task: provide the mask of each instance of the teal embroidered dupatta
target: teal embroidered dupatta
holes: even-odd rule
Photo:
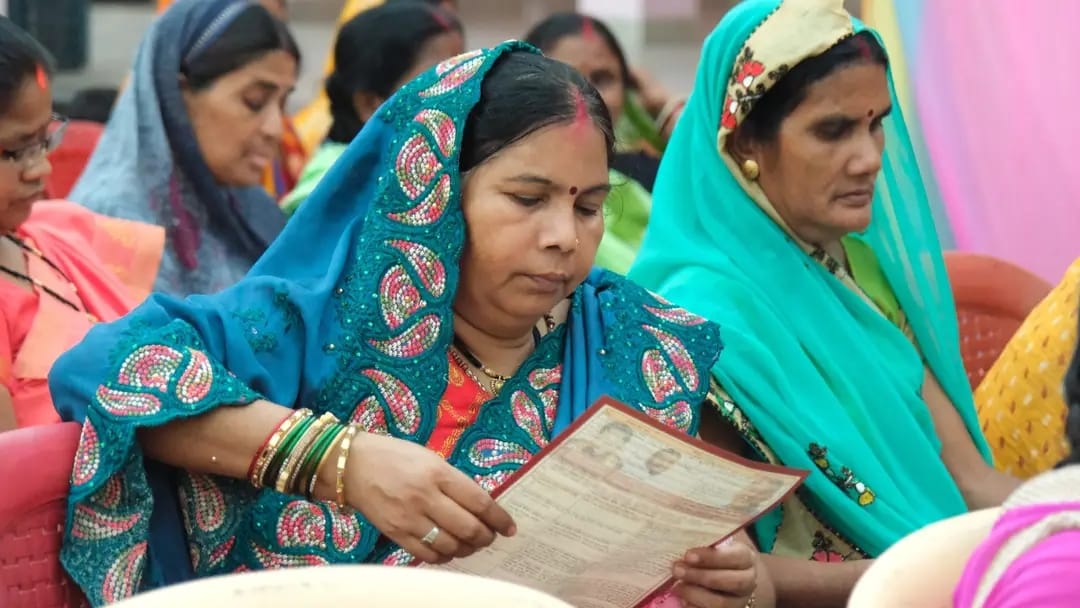
[[[844,11],[840,0],[746,0],[729,12],[706,42],[693,93],[666,150],[656,187],[651,222],[630,278],[719,324],[724,332],[725,352],[711,371],[785,465],[812,470],[802,495],[824,521],[873,557],[921,526],[966,511],[961,493],[939,456],[940,446],[928,408],[920,394],[926,364],[943,385],[979,449],[988,459],[959,352],[957,320],[933,222],[898,102],[884,124],[889,145],[877,183],[871,226],[860,238],[872,248],[907,317],[921,351],[863,297],[816,262],[783,226],[758,185],[745,180],[724,149],[725,139],[748,113],[753,101],[790,67],[865,28]],[[763,550],[771,550],[779,519],[774,516],[759,522],[757,531]],[[872,493],[852,492],[844,480],[856,479]]]
[[[364,430],[427,445],[446,387],[459,259],[466,240],[458,159],[468,121],[480,99],[485,77],[504,55],[536,51],[517,42],[445,61],[400,90],[363,129],[247,277],[225,292],[179,300],[158,294],[117,323],[99,326],[53,366],[49,387],[63,418],[84,423],[73,474],[61,561],[94,605],[113,602],[140,591],[193,578],[257,569],[338,563],[408,564],[412,558],[356,513],[249,485],[243,480],[191,474],[144,460],[136,431],[260,399],[294,408],[305,407],[359,424]],[[708,385],[707,376],[721,349],[717,327],[608,272],[597,270],[573,294],[567,321],[548,334],[496,397],[483,405],[475,423],[464,429],[448,461],[492,491],[603,395],[610,395],[682,432],[694,434]]]

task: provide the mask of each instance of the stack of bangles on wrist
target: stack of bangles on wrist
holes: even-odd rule
[[[300,409],[293,412],[282,421],[255,454],[248,471],[248,479],[253,486],[260,489],[272,489],[282,493],[300,495],[312,500],[320,471],[336,452],[336,500],[338,507],[344,511],[348,506],[345,500],[345,473],[350,447],[359,427],[353,424],[343,424],[332,414],[327,413],[317,418],[310,409]]]

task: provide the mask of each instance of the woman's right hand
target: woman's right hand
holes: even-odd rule
[[[516,530],[513,520],[477,483],[442,459],[439,455],[421,445],[383,435],[359,432],[350,449],[345,478],[345,496],[347,503],[358,511],[383,534],[423,562],[444,563],[456,557],[465,557],[491,544],[497,535],[512,536]],[[437,526],[438,533],[430,544],[422,542],[423,538]]]

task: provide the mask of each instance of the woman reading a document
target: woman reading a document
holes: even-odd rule
[[[721,351],[718,328],[610,273],[590,270],[601,235],[613,139],[610,118],[597,92],[575,71],[514,42],[448,60],[404,87],[371,120],[246,279],[222,293],[180,300],[158,295],[117,323],[99,327],[55,366],[51,386],[64,418],[84,423],[73,476],[63,563],[94,604],[102,604],[151,588],[198,577],[255,569],[337,563],[439,563],[468,555],[515,531],[514,521],[488,495],[603,395],[611,395],[682,433],[696,434],[709,371]],[[771,586],[744,534],[723,548],[691,548],[672,569],[683,605],[701,608],[772,606]]]

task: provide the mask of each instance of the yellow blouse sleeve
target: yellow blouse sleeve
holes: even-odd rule
[[[981,423],[999,469],[1022,478],[1029,478],[1053,467],[1070,452],[1065,435],[1065,420],[1067,412],[1063,391],[1063,379],[1077,344],[1078,309],[1080,305],[1080,258],[1068,269],[1064,278],[1030,314],[1009,342],[975,391],[975,399]]]

